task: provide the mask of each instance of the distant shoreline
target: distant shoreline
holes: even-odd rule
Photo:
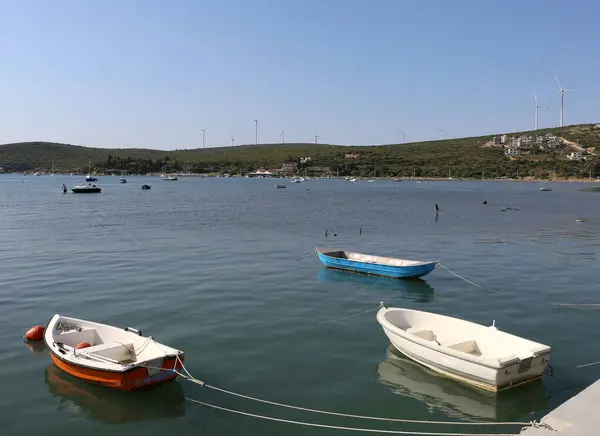
[[[541,179],[533,178],[529,177],[516,179],[512,178],[492,178],[488,179],[472,178],[423,177],[370,177],[348,176],[333,176],[329,177],[309,177],[309,179],[327,179],[346,180],[353,179],[363,181],[373,180],[380,181],[394,181],[398,182],[409,181],[446,181],[450,182],[471,181],[519,182],[540,183],[600,183],[600,179],[578,178],[567,178]],[[117,174],[94,174],[95,177],[158,177],[161,175],[152,173],[152,174],[119,175]],[[219,174],[193,173],[175,173],[179,177],[212,177],[219,178]],[[11,172],[0,173],[0,175],[20,175],[38,177],[33,173]],[[62,173],[56,172],[55,175],[62,176],[85,177],[87,174],[75,173]],[[264,178],[271,178],[275,180],[302,177],[301,175],[286,175],[277,177],[261,177]],[[245,175],[231,175],[226,178],[246,178]],[[50,173],[42,173],[38,176],[50,176]]]

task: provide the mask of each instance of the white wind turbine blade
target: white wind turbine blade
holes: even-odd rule
[[[561,89],[563,89],[556,74],[554,74],[555,79],[559,87],[559,89],[563,90]]]
[[[534,96],[536,107],[538,107],[538,103],[536,91],[534,89]]]
[[[548,110],[552,105],[558,98],[561,94],[564,91],[561,89],[552,100],[548,106],[546,110]]]

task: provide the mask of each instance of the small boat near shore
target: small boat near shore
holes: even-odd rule
[[[377,366],[377,379],[394,394],[415,400],[444,415],[464,420],[474,419],[478,420],[485,419],[500,421],[511,421],[516,414],[524,415],[548,407],[548,394],[541,379],[533,381],[517,388],[518,392],[514,391],[495,393],[484,391],[462,383],[458,383],[454,380],[439,374],[403,355],[391,345],[386,349],[386,359]]]
[[[156,342],[151,336],[144,337],[140,331],[129,327],[123,329],[112,326],[55,314],[49,322],[44,332],[44,341],[56,366],[68,374],[85,381],[124,391],[132,391],[169,381],[175,379],[183,366],[184,352]]]
[[[119,183],[122,184],[128,183],[127,182],[127,180],[123,178],[121,179],[119,179]]]
[[[438,373],[462,382],[490,392],[496,392],[540,378],[544,373],[549,361],[551,347],[498,330],[494,324],[489,327],[464,320],[434,313],[402,308],[387,308],[383,304],[376,317],[378,322],[394,347],[409,358]]]
[[[440,264],[436,261],[418,261],[387,257],[377,256],[347,251],[336,248],[317,247],[315,249],[320,260],[327,267],[396,278],[417,278],[428,274],[436,268]]]
[[[86,184],[88,185],[77,185],[70,190],[74,193],[99,193],[102,191],[101,188],[91,183]]]
[[[175,181],[179,178],[173,175],[163,175],[162,177],[161,175],[161,180],[170,181]]]
[[[144,185],[141,185],[141,189],[144,190],[149,190],[151,189],[151,185],[146,184],[142,184]]]

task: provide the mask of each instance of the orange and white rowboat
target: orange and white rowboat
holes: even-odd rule
[[[123,329],[112,326],[55,314],[49,322],[44,333],[44,339],[54,363],[65,372],[82,380],[125,391],[132,391],[175,379],[183,366],[184,352],[156,342],[151,336],[144,337],[140,331],[129,327]]]

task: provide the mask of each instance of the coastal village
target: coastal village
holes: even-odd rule
[[[491,141],[487,142],[483,147],[500,147],[504,149],[504,154],[510,158],[515,158],[522,155],[543,154],[560,154],[561,156],[566,154],[568,159],[573,160],[579,160],[586,159],[586,155],[594,155],[594,148],[585,149],[560,137],[548,133],[545,135],[533,135],[509,136],[505,134],[500,136],[493,137]]]

